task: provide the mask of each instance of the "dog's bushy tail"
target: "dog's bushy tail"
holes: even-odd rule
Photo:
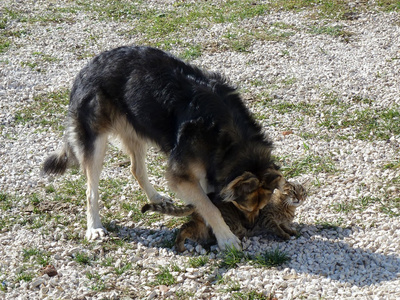
[[[68,167],[76,162],[76,160],[75,156],[67,144],[64,144],[63,148],[59,151],[52,154],[48,157],[46,159],[43,164],[42,169],[42,174],[45,175],[61,175],[65,172]]]
[[[169,215],[174,216],[187,216],[191,214],[195,211],[195,207],[192,205],[188,205],[180,207],[176,206],[172,203],[166,202],[162,202],[164,203],[154,204],[155,203],[146,204],[142,207],[141,212],[144,213],[148,211],[158,212],[160,213]]]

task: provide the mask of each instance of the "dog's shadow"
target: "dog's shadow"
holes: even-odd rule
[[[349,237],[354,231],[349,228],[339,229],[338,237],[334,238],[332,232],[333,228],[318,228],[318,225],[300,225],[300,234],[297,238],[287,241],[281,241],[267,234],[256,238],[252,238],[247,242],[265,244],[261,247],[254,247],[252,248],[275,249],[280,249],[292,258],[283,267],[295,270],[297,274],[305,273],[321,276],[332,280],[351,284],[360,287],[398,279],[400,272],[400,258],[398,254],[387,254],[379,253],[352,246],[342,241],[345,237]],[[178,229],[171,229],[164,227],[157,229],[149,229],[141,227],[136,227],[132,228],[121,226],[119,232],[129,232],[129,238],[120,234],[118,238],[124,238],[130,243],[140,243],[146,247],[164,248],[166,249],[175,250],[174,242]],[[187,253],[180,254],[176,252],[177,254],[191,256],[192,254]]]

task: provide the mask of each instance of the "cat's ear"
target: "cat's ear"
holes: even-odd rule
[[[301,184],[305,190],[307,194],[308,194],[312,186],[312,180],[311,178],[307,180]]]
[[[259,186],[259,181],[257,177],[253,174],[249,172],[244,172],[242,175],[237,177],[230,182],[226,187],[222,189],[221,194],[224,202],[231,202],[244,195],[246,195],[256,191]]]

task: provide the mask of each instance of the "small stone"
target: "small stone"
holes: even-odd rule
[[[32,280],[32,282],[30,284],[31,288],[35,288],[42,284],[46,282],[46,279],[42,278],[43,277],[39,277],[37,278]]]
[[[150,300],[156,298],[158,295],[159,294],[155,291],[153,291],[148,295],[147,299]]]
[[[40,270],[40,274],[43,274],[47,276],[52,277],[56,276],[58,273],[56,269],[53,265],[47,265],[47,266],[43,268]]]

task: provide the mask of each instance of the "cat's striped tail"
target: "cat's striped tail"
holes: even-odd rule
[[[172,203],[166,202],[162,202],[164,203],[157,203],[159,204],[152,203],[146,204],[142,207],[141,212],[144,213],[148,211],[158,212],[160,213],[178,217],[183,216],[187,216],[191,214],[195,211],[195,207],[192,205],[181,206],[181,207],[176,206]]]

